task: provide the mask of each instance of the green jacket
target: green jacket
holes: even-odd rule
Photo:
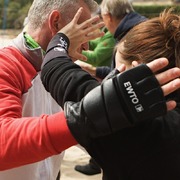
[[[93,65],[94,66],[109,66],[111,65],[113,50],[116,42],[113,36],[110,32],[105,29],[105,35],[102,37],[94,39],[89,42],[89,49],[88,51],[84,51],[81,53],[87,57],[87,61],[86,62]]]

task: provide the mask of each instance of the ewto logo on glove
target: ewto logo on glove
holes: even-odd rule
[[[142,105],[140,104],[139,104],[135,106],[135,108],[137,112],[141,112],[145,110],[144,109]]]
[[[151,71],[147,65],[143,64],[128,70],[122,73],[117,75],[114,79],[114,83],[119,91],[121,92],[121,95],[119,95],[119,98],[122,103],[123,111],[124,109],[125,116],[127,116],[127,119],[133,123],[144,121],[144,120],[154,118],[164,114],[167,112],[166,103],[166,101],[162,90],[160,85],[152,71]]]
[[[136,110],[136,112],[142,112],[144,109],[142,105],[140,103],[139,105],[139,100],[130,82],[129,81],[124,83],[124,87],[125,87],[128,94],[129,94],[129,99],[130,97],[131,101],[135,106],[134,107]]]

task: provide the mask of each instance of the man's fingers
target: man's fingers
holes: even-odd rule
[[[90,40],[96,39],[96,38],[104,36],[104,32],[101,31],[97,32],[92,32],[91,30],[91,32],[85,35],[85,39],[84,42],[88,42]]]
[[[121,64],[117,69],[120,73],[125,71],[126,69],[126,68],[125,64]]]
[[[162,87],[163,92],[165,96],[173,92],[178,89],[180,89],[180,78],[179,80],[180,74],[180,69],[176,67],[174,68],[172,68],[165,71],[156,75],[156,77],[158,81]],[[168,60],[165,58],[159,58],[147,64],[150,69],[155,73],[163,68],[168,65]]]
[[[165,84],[172,80],[177,78],[180,77],[180,69],[176,67],[174,68],[172,68],[156,75],[157,80],[158,80],[161,85]]]
[[[98,30],[103,27],[104,27],[104,22],[99,22],[95,24],[92,24],[91,26],[84,29],[84,33],[86,34],[93,33],[97,30]]]
[[[178,79],[180,78],[176,79],[166,84],[161,87],[165,96],[179,89],[180,89],[180,79]]]
[[[78,28],[81,30],[81,34],[82,42],[80,43],[84,43],[97,38],[100,37],[104,36],[104,32],[102,31],[100,31],[100,27],[101,29],[104,25],[104,22],[98,22],[97,24],[93,24],[89,27],[84,28],[86,29]]]
[[[168,112],[169,110],[173,110],[176,106],[177,105],[175,101],[171,100],[172,101],[168,101],[166,104]]]
[[[100,17],[99,16],[96,16],[92,17],[79,25],[82,27],[80,28],[85,29],[92,26],[93,25],[98,23],[100,19]],[[103,22],[103,24],[104,24],[104,23]]]
[[[73,21],[76,25],[82,13],[83,9],[82,7],[80,8],[79,8],[72,21]]]
[[[156,72],[159,70],[160,70],[166,66],[168,65],[168,60],[165,58],[160,58],[158,59],[157,59],[149,63],[147,63],[147,65],[152,71],[153,72],[155,73]]]
[[[100,20],[99,16],[94,16],[96,17],[93,17],[87,20],[81,24],[79,25],[81,30],[82,28],[84,31],[84,35],[88,35],[94,33],[96,30],[101,28],[104,27],[105,24],[103,24],[105,23],[101,21],[100,23],[99,18]]]
[[[72,57],[71,55],[70,58],[75,61],[78,59],[80,59],[86,61],[87,59],[88,58],[84,55],[80,53],[76,52],[74,52]]]

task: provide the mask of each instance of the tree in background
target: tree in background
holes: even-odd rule
[[[5,28],[10,29],[19,29],[23,28],[23,24],[24,20],[27,15],[29,9],[33,1],[34,0],[0,0],[0,29],[3,28],[3,23],[6,23]],[[96,0],[97,3],[100,4],[102,0]],[[6,5],[7,1],[8,3],[7,8]],[[5,21],[7,22],[2,22]],[[7,19],[4,19],[5,18]]]
[[[6,25],[5,28],[10,29],[19,29],[23,28],[23,24],[24,20],[27,15],[29,8],[33,1],[34,0],[0,0],[0,17],[1,15],[0,22],[0,27],[4,28],[3,27],[5,22]],[[6,20],[5,18],[6,15]]]

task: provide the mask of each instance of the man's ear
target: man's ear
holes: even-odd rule
[[[112,22],[113,20],[113,18],[111,14],[109,13],[106,15],[108,20],[110,21],[108,22]]]
[[[52,33],[52,34],[56,34],[60,29],[61,13],[60,15],[59,11],[55,10],[50,14],[49,19],[49,27]]]
[[[138,61],[133,61],[132,63],[132,67],[135,67],[139,65],[140,64],[142,64]]]

